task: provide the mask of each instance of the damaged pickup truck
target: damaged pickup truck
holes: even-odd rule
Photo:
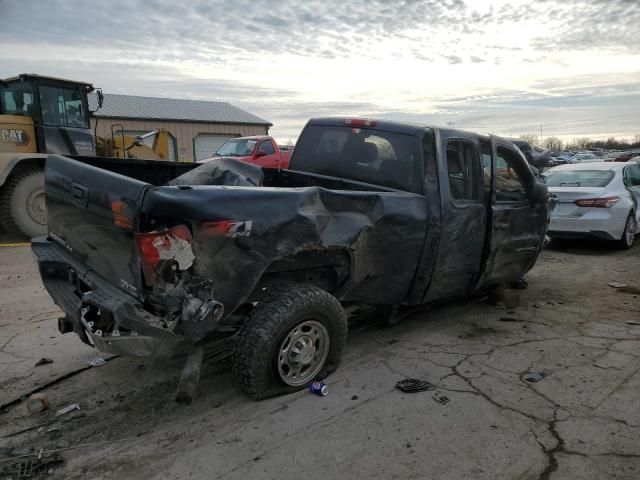
[[[47,158],[45,184],[49,217],[48,236],[32,240],[45,288],[67,315],[59,320],[60,332],[76,332],[84,342],[104,352],[169,359],[180,345],[198,345],[205,341],[231,345],[233,376],[243,391],[255,399],[303,388],[336,369],[347,340],[348,313],[358,308],[414,306],[477,293],[520,278],[533,266],[542,248],[547,225],[547,186],[537,181],[523,156],[510,141],[456,130],[361,119],[326,118],[310,120],[300,136],[288,170],[269,170],[226,158],[201,166],[160,162],[94,160],[91,165],[53,154]]]

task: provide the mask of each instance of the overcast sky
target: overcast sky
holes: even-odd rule
[[[637,0],[526,0],[428,0],[424,1],[326,0],[233,1],[107,0],[92,2],[80,0],[0,0],[0,78],[28,72],[90,81],[110,93],[228,101],[274,123],[272,133],[281,141],[295,139],[308,117],[326,115],[358,115],[444,125],[509,135],[543,132],[543,136],[604,138],[613,135],[631,138],[640,133],[640,10]]]

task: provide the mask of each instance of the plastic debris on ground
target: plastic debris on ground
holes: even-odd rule
[[[40,393],[36,393],[31,395],[28,399],[26,404],[27,410],[31,413],[37,413],[46,410],[49,406],[49,402],[47,397],[43,394]]]
[[[436,402],[442,405],[446,405],[450,400],[447,396],[443,395],[438,392],[436,392],[432,397]]]
[[[87,362],[89,366],[96,367],[98,367],[106,364],[107,363],[105,359],[101,357],[96,357],[96,358],[88,362]]]
[[[618,282],[612,281],[613,282],[609,282],[608,285],[614,288],[622,288],[627,286],[626,284]]]
[[[79,404],[75,403],[67,406],[59,410],[55,413],[55,417],[58,417],[68,413],[75,410],[80,410],[80,408]]]
[[[548,373],[543,372],[540,372],[536,373],[528,373],[524,374],[522,378],[526,381],[531,383],[535,383],[541,380],[547,376],[548,376]]]
[[[36,367],[53,363],[55,362],[53,360],[49,358],[43,357],[35,363],[35,367]]]
[[[49,474],[51,465],[62,463],[63,459],[59,453],[53,452],[46,452],[41,450],[32,454],[5,459],[0,459],[0,478],[14,478],[18,479],[29,478],[42,478]]]

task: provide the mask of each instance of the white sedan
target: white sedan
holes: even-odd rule
[[[572,157],[572,163],[585,163],[598,162],[602,161],[602,158],[594,154],[589,153],[586,153],[582,154],[577,154]]]
[[[545,172],[546,182],[550,193],[557,197],[557,203],[551,214],[548,231],[549,236],[557,238],[596,237],[616,241],[620,247],[627,249],[632,246],[640,221],[640,164],[633,162],[620,163],[604,162],[594,162],[563,165],[552,168]]]

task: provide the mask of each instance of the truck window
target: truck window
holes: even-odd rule
[[[500,145],[497,149],[496,164],[496,201],[527,201],[527,196],[526,191],[520,177],[517,172],[518,159],[515,152]]]
[[[40,102],[42,114],[42,120],[45,125],[63,126],[72,127],[88,127],[87,116],[83,106],[82,95],[78,88],[44,86],[40,86]]]
[[[477,200],[479,196],[478,184],[479,168],[479,158],[477,149],[473,143],[465,140],[454,139],[447,142],[446,155],[448,175],[451,196],[455,199],[464,200]]]
[[[337,126],[308,125],[305,129],[296,146],[291,168],[295,170],[349,179],[420,194],[423,174],[419,140],[414,136],[374,129]]]
[[[266,155],[271,155],[275,154],[275,150],[271,141],[270,140],[266,140],[261,143],[260,148],[260,149],[264,151]]]

